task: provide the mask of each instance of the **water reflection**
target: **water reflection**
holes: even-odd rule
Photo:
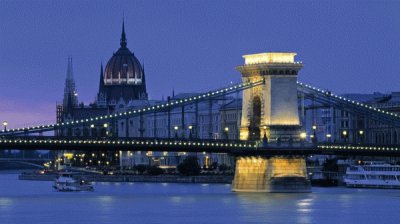
[[[13,201],[11,199],[7,198],[0,198],[0,208],[1,210],[6,209],[10,209],[12,207]]]
[[[17,223],[28,223],[33,224],[54,223],[54,219],[59,223],[94,223],[98,224],[107,223],[199,223],[334,223],[361,223],[365,224],[382,222],[389,223],[398,223],[399,216],[397,207],[400,202],[400,191],[370,190],[360,190],[340,188],[314,188],[312,193],[299,194],[259,193],[232,193],[229,185],[210,184],[136,183],[96,183],[96,188],[94,192],[86,193],[62,193],[52,191],[50,182],[18,181],[16,177],[6,177],[7,181],[0,175],[0,185],[0,223],[12,224]]]
[[[303,199],[298,201],[297,204],[297,211],[301,213],[308,213],[312,211],[311,207],[313,206],[313,199],[311,198],[306,198],[308,199]]]

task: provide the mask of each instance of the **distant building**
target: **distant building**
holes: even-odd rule
[[[219,139],[228,138],[237,140],[239,123],[240,103],[231,97],[222,97],[222,98],[183,107],[184,112],[182,116],[182,108],[175,108],[168,112],[139,116],[132,118],[120,119],[107,123],[96,122],[79,127],[60,129],[55,132],[60,136],[88,136],[97,137],[164,138]],[[105,70],[101,64],[99,80],[99,88],[94,102],[88,105],[78,102],[78,96],[73,75],[72,58],[68,58],[68,64],[64,92],[64,97],[62,103],[57,104],[57,122],[62,123],[115,113],[138,108],[146,107],[164,102],[164,100],[149,100],[146,85],[144,68],[134,54],[128,49],[125,28],[123,22],[119,49],[115,52],[106,64]],[[121,152],[119,157],[120,165],[128,167],[141,164],[148,165],[159,165],[166,168],[174,167],[180,163],[188,154],[184,152],[179,153],[127,151]],[[209,167],[214,163],[223,163],[229,166],[233,164],[232,158],[225,154],[207,153],[197,153],[200,164],[205,167]],[[197,93],[182,93],[171,97],[167,100],[173,100],[195,95]]]
[[[238,127],[240,127],[237,118],[241,116],[236,113],[241,113],[240,105],[241,101],[230,97],[222,97],[214,100],[178,107],[161,113],[151,114],[125,119],[119,119],[116,124],[119,137],[140,137],[166,139],[190,139],[194,140],[199,139],[226,139],[226,135],[230,136],[231,140],[238,139]],[[224,164],[232,167],[234,163],[233,158],[223,153],[202,153],[170,152],[122,152],[121,160],[121,164],[128,167],[141,164],[146,165],[159,165],[166,168],[175,167],[188,155],[194,155],[198,157],[200,165],[206,168],[211,166],[213,163]],[[145,105],[130,104],[123,106],[117,108],[116,112],[122,112],[144,106]],[[196,93],[184,93],[174,96],[166,101],[174,100],[197,95]],[[143,103],[147,103],[146,106],[151,106],[157,103],[164,103],[164,101],[141,101]],[[226,132],[223,127],[231,127]],[[225,117],[229,120],[221,119]],[[139,101],[132,101],[138,103]]]
[[[349,111],[342,110],[311,103],[306,105],[305,128],[309,137],[313,137],[315,134],[317,141],[342,143],[344,142],[372,144],[378,144],[382,145],[389,144],[400,144],[400,128],[395,128],[389,124],[375,121],[366,118],[359,115],[353,114]],[[389,94],[384,94],[376,92],[372,94],[342,94],[343,97],[355,100],[362,103],[387,111],[400,114],[400,92],[393,92]],[[316,128],[314,132],[313,126]]]
[[[133,101],[138,100],[148,100],[148,95],[146,90],[145,73],[144,69],[137,58],[127,47],[127,41],[123,22],[119,49],[113,55],[108,62],[104,71],[102,64],[100,71],[99,89],[94,102],[90,105],[78,104],[78,94],[75,86],[75,82],[73,77],[72,62],[71,58],[68,59],[67,77],[65,82],[63,103],[57,105],[57,122],[68,122],[68,121],[85,119],[89,117],[99,116],[113,112],[117,106],[129,104]],[[100,136],[104,135],[106,131],[103,124],[94,124],[91,126],[81,127],[58,130],[56,134],[64,136],[90,136],[88,135]]]

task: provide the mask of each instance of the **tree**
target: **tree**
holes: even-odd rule
[[[198,175],[200,172],[201,168],[198,162],[198,161],[197,157],[193,156],[189,156],[183,160],[184,161],[177,166],[178,170],[181,174],[189,176],[192,175]]]
[[[150,167],[149,167],[147,171],[149,175],[160,175],[164,173],[164,172],[165,171],[157,166],[152,166]]]
[[[136,170],[141,174],[142,174],[147,170],[147,166],[142,164],[138,164],[140,165],[135,166],[135,170]]]
[[[229,170],[229,167],[227,165],[223,164],[221,164],[221,166],[220,164],[218,168],[219,170],[219,171],[223,172]]]

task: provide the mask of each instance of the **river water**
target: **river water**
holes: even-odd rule
[[[51,186],[53,182],[29,181],[19,181],[17,174],[0,174],[0,224],[44,224],[48,223],[63,224],[82,223],[93,224],[114,223],[118,224],[139,223],[228,223],[358,223],[362,224],[371,223],[400,223],[400,190],[360,189],[334,188],[313,188],[313,193],[289,194],[245,193],[232,193],[228,184],[185,184],[141,183],[95,183],[95,192],[54,192]]]

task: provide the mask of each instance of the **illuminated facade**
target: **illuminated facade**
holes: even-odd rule
[[[245,65],[236,67],[241,72],[243,82],[252,81],[264,80],[264,84],[254,88],[243,90],[243,96],[242,113],[240,135],[240,140],[257,140],[261,138],[265,135],[270,139],[276,139],[287,140],[291,138],[297,139],[299,135],[300,123],[298,112],[297,89],[297,76],[298,72],[303,66],[301,63],[294,60],[296,53],[263,53],[259,54],[244,55]]]
[[[310,192],[311,190],[309,181],[307,177],[306,167],[306,163],[304,159],[300,157],[276,157],[266,158],[257,156],[259,157],[238,157],[236,161],[236,167],[234,180],[232,184],[232,190],[239,192]]]
[[[243,82],[254,82],[263,80],[263,84],[254,88],[243,90],[243,96],[242,111],[240,131],[240,140],[259,140],[264,137],[270,142],[287,141],[294,141],[299,140],[301,127],[298,108],[297,79],[298,71],[303,67],[302,63],[294,61],[295,53],[280,53],[265,53],[248,55],[244,55],[245,65],[236,67],[242,74],[242,78]],[[305,159],[302,157],[278,157],[240,157],[236,158],[236,167],[234,180],[232,186],[232,191],[255,192],[311,192],[311,186],[307,176]]]

